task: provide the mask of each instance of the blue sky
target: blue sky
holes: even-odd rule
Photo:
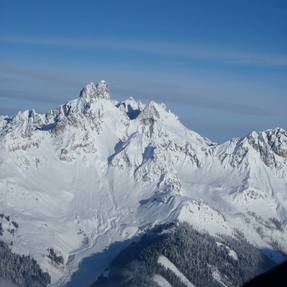
[[[278,127],[287,129],[287,1],[271,0],[243,0],[239,1],[223,0],[143,0],[63,1],[0,0],[0,114],[14,115],[18,110],[35,108],[38,112],[44,112],[70,99],[77,97],[80,89],[86,82],[104,79],[108,81],[111,87],[113,97],[120,100],[132,96],[145,102],[152,99],[166,104],[181,120],[188,127],[216,141],[221,142],[231,137],[244,135],[250,131]]]

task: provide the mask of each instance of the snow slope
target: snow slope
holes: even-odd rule
[[[167,280],[163,277],[160,275],[156,274],[153,279],[155,283],[156,282],[159,285],[157,286],[164,287],[171,287],[171,286]]]
[[[53,286],[65,286],[83,259],[93,254],[102,252],[114,242],[126,240],[155,225],[176,220],[187,222],[196,228],[214,234],[223,234],[234,236],[240,232],[253,244],[263,249],[271,249],[287,252],[287,192],[287,132],[280,128],[252,133],[243,138],[231,140],[222,144],[216,144],[185,127],[164,105],[152,101],[145,105],[131,98],[120,103],[111,99],[108,84],[104,80],[96,84],[91,83],[84,87],[79,97],[45,114],[39,114],[32,110],[20,112],[12,118],[0,116],[0,212],[18,224],[14,232],[10,231],[11,222],[3,220],[3,233],[0,238],[7,242],[13,241],[13,252],[31,254],[52,277]],[[95,270],[91,269],[83,286],[89,286],[104,269],[113,256],[105,261],[96,262]],[[64,264],[58,264],[49,258],[48,248],[52,248],[58,256],[63,256]],[[278,262],[283,258],[279,256],[272,258]]]
[[[172,272],[180,279],[182,283],[188,287],[195,287],[184,275],[181,271],[179,271],[177,267],[166,257],[162,255],[158,257],[158,263],[164,267],[165,268]]]

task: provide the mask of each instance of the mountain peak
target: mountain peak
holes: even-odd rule
[[[150,101],[145,107],[142,112],[141,116],[143,120],[150,119],[157,120],[159,119],[164,115],[168,114],[166,107],[163,103],[159,104],[153,101]]]
[[[91,99],[96,98],[102,98],[110,100],[109,86],[105,80],[102,80],[95,84],[92,82],[88,83],[81,91],[80,93],[80,97]]]
[[[140,113],[141,113],[145,106],[142,102],[138,101],[137,101],[132,97],[127,98],[129,99],[120,102],[116,105],[120,110],[125,112],[131,120],[136,119]]]
[[[247,137],[248,141],[256,150],[265,151],[265,153],[268,151],[272,151],[277,155],[282,157],[286,157],[287,155],[287,133],[284,129],[280,128],[276,128],[274,129],[270,129],[259,132],[254,132],[250,133]]]

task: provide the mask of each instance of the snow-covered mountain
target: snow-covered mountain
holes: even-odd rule
[[[127,242],[136,236],[157,225],[176,221],[188,223],[200,232],[204,231],[213,236],[226,235],[233,237],[240,232],[251,244],[261,249],[276,262],[280,262],[287,250],[287,132],[281,128],[251,133],[243,138],[236,138],[222,144],[217,144],[187,128],[164,105],[152,101],[146,105],[131,98],[120,102],[111,99],[108,85],[104,80],[96,84],[91,83],[84,87],[78,98],[44,114],[38,114],[34,110],[20,112],[14,117],[0,116],[0,214],[0,240],[10,243],[13,252],[20,254],[30,254],[51,277],[53,286],[90,286]],[[94,257],[92,264],[82,264],[84,258],[97,254],[104,254],[108,247],[116,242],[124,242],[106,256]]]

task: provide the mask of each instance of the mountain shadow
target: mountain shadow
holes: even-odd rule
[[[287,260],[286,262],[255,278],[251,280],[247,283],[242,286],[244,287],[269,287],[274,286],[279,287],[283,287],[287,286]]]

